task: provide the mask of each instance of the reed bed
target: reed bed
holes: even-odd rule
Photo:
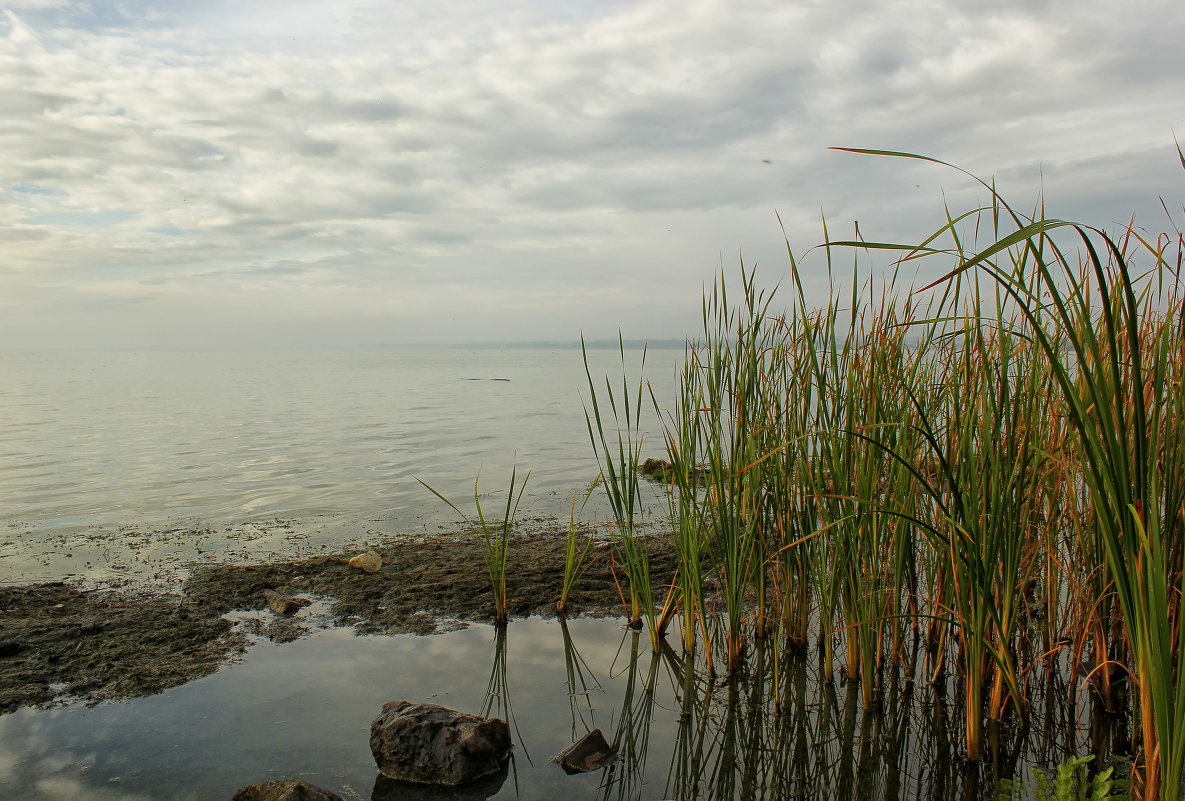
[[[755,653],[776,661],[817,642],[822,675],[830,679],[838,666],[866,709],[885,704],[890,683],[914,672],[959,694],[962,753],[971,761],[983,757],[1000,722],[1024,726],[1035,694],[1053,677],[1082,676],[1057,686],[1095,693],[1110,710],[1131,715],[1137,743],[1132,793],[1148,799],[1177,799],[1185,763],[1185,676],[1180,639],[1185,513],[1185,318],[1181,233],[1150,239],[1133,226],[1117,235],[1013,209],[985,182],[985,207],[953,215],[916,247],[829,237],[819,251],[835,287],[841,261],[850,261],[849,292],[834,290],[821,308],[808,307],[798,259],[789,247],[791,286],[762,291],[752,270],[740,269],[739,290],[721,278],[704,292],[702,335],[688,343],[673,408],[662,410],[671,524],[680,558],[675,588],[646,588],[645,539],[634,528],[641,386],[597,387],[590,374],[590,429],[616,516],[617,537],[627,557],[635,617],[645,617],[658,654],[669,615],[676,614],[685,655],[702,646],[709,674],[734,674]],[[899,278],[907,268],[937,260],[943,264],[943,278],[917,290]],[[898,270],[881,282],[859,281],[871,257],[894,253]],[[616,441],[605,405],[619,424]]]

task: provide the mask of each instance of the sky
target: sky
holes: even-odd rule
[[[754,265],[763,286],[787,282],[787,236],[814,304],[825,299],[824,219],[830,235],[919,242],[943,222],[946,207],[963,211],[987,200],[966,174],[933,164],[852,154],[833,147],[879,148],[931,155],[990,181],[1014,204],[1114,231],[1132,218],[1153,234],[1181,224],[1185,179],[1174,139],[1185,134],[1185,2],[1083,0],[740,2],[689,0],[435,0],[431,3],[281,0],[188,0],[184,3],[22,0],[0,11],[0,349],[79,347],[294,347],[596,339],[679,338],[696,333],[704,284]],[[860,262],[869,277],[889,268],[883,255]]]

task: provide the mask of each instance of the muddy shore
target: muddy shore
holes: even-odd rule
[[[410,633],[425,635],[469,622],[492,622],[492,597],[481,543],[472,537],[460,535],[416,542],[396,541],[375,549],[384,562],[380,570],[370,574],[346,565],[347,554],[290,562],[244,565],[195,565],[180,593],[158,594],[85,589],[60,582],[0,588],[0,715],[24,706],[48,706],[76,698],[89,703],[150,695],[204,676],[245,651],[254,635],[285,643],[323,626],[352,626],[359,635]],[[512,617],[535,615],[554,616],[563,580],[565,538],[537,534],[512,541],[508,559],[507,596]],[[615,582],[609,546],[596,543],[589,552],[591,563],[569,599],[570,615],[622,615],[619,585],[627,587],[619,566]],[[674,554],[669,541],[652,539],[652,575],[656,582],[669,582],[674,570]],[[264,590],[315,602],[328,613],[315,616],[310,606],[282,616],[269,610]]]

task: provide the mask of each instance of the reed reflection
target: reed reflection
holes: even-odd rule
[[[638,631],[625,631],[604,687],[622,692],[611,732],[617,760],[603,770],[598,790],[600,799],[619,801],[658,797],[687,801],[695,799],[841,799],[845,801],[934,801],[995,799],[1000,780],[1030,777],[1033,765],[1057,765],[1086,746],[1112,758],[1115,739],[1123,737],[1122,716],[1107,717],[1101,698],[1086,704],[1067,703],[1067,687],[1032,687],[1033,714],[1026,727],[1011,721],[984,721],[985,747],[981,760],[969,760],[950,749],[964,728],[967,705],[958,682],[946,676],[931,684],[921,646],[904,647],[901,659],[882,672],[881,687],[869,701],[858,679],[828,677],[818,651],[780,649],[774,638],[753,641],[739,670],[724,678],[714,677],[706,654],[678,654],[668,646],[656,653],[642,646]],[[563,633],[574,734],[592,729],[594,712],[588,694],[602,690],[564,625]],[[655,748],[664,748],[666,768],[661,791],[655,784]],[[665,728],[668,713],[674,729]]]

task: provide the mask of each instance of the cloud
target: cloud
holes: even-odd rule
[[[1171,130],[1185,124],[1172,102],[1185,88],[1174,39],[1185,12],[1172,3],[1139,3],[1120,16],[1100,2],[823,4],[674,2],[540,4],[479,2],[416,4],[231,3],[212,0],[164,7],[147,3],[22,4],[0,21],[0,85],[7,111],[0,123],[1,305],[0,338],[68,340],[58,317],[105,320],[92,298],[136,300],[147,321],[235,317],[235,342],[295,335],[282,318],[305,319],[308,340],[496,337],[568,338],[582,327],[676,337],[695,324],[697,289],[730,254],[742,252],[779,278],[786,266],[776,208],[795,242],[817,241],[820,213],[836,226],[860,225],[891,238],[924,236],[939,221],[943,202],[975,203],[975,185],[955,172],[828,151],[835,144],[929,153],[990,177],[1028,202],[1042,186],[1062,217],[1082,214],[1102,224],[1159,213],[1159,194],[1179,193]],[[515,308],[512,322],[490,309]]]

